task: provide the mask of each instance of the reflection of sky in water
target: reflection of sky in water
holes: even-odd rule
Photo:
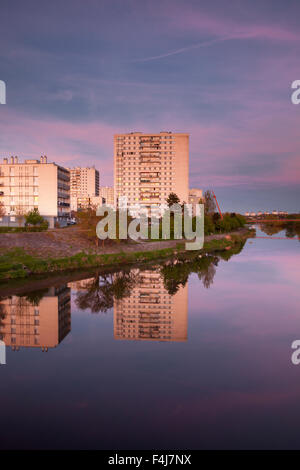
[[[76,307],[74,291],[72,295],[72,330],[58,347],[46,353],[31,349],[23,349],[17,353],[7,349],[7,365],[0,368],[2,405],[1,418],[3,432],[1,446],[83,447],[119,449],[130,448],[195,448],[300,447],[297,434],[300,411],[300,368],[291,364],[291,344],[294,339],[300,339],[299,284],[299,242],[295,240],[249,240],[243,252],[227,261],[220,261],[211,288],[205,289],[195,273],[190,276],[188,284],[189,299],[188,342],[114,341],[112,309],[105,314],[91,314]]]

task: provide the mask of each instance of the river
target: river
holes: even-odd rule
[[[300,416],[300,365],[292,362],[292,343],[300,338],[300,247],[298,239],[257,239],[248,239],[242,250],[230,257],[204,256],[189,262],[168,263],[103,275],[95,272],[86,279],[68,280],[41,288],[2,295],[0,302],[0,332],[3,343],[0,369],[1,411],[0,448],[47,449],[71,448],[90,449],[252,449],[299,448],[298,428]]]

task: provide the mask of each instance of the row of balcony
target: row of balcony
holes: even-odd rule
[[[69,182],[70,182],[70,177],[66,175],[61,172],[58,172],[58,180],[63,180]]]
[[[69,185],[67,185],[63,183],[58,182],[60,183],[58,183],[58,188],[64,190],[69,191],[70,189]]]
[[[70,207],[70,204],[68,203],[58,201],[58,206],[63,207]]]

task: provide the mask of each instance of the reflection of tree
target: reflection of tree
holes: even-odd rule
[[[4,325],[4,321],[6,317],[5,306],[2,302],[5,298],[0,297],[0,330]],[[0,338],[1,340],[2,338],[0,336]],[[1,336],[1,332],[0,335]]]
[[[288,238],[293,238],[297,235],[296,231],[296,227],[291,224],[287,225],[285,232],[285,236]]]
[[[234,255],[235,255],[239,254],[242,250],[246,242],[247,241],[241,240],[228,250],[220,251],[218,254],[220,258],[226,261],[227,261]]]
[[[38,306],[41,300],[46,294],[48,291],[48,289],[46,287],[45,289],[41,289],[39,290],[33,291],[27,294],[25,298],[30,304],[34,306]]]
[[[234,255],[241,252],[245,244],[245,240],[240,240],[235,242],[233,246],[228,250],[220,251],[216,254],[212,254],[200,255],[197,253],[189,258],[179,259],[165,265],[161,270],[161,275],[163,276],[164,286],[170,295],[174,295],[178,290],[180,286],[184,286],[187,282],[188,278],[191,273],[197,273],[205,288],[209,288],[212,284],[216,271],[216,267],[220,259],[227,261]]]
[[[281,221],[270,224],[272,223],[266,224],[262,224],[260,227],[261,230],[268,235],[271,236],[276,234],[283,230],[285,230],[285,236],[289,238],[294,238],[292,237],[298,236],[299,242],[300,240],[300,222],[296,221]]]
[[[187,283],[189,275],[194,272],[198,274],[199,279],[202,280],[204,286],[207,288],[212,284],[219,258],[213,255],[204,255],[198,256],[190,260],[177,260],[164,266],[161,270],[162,277],[163,275],[164,286],[170,295],[174,295],[178,290],[180,286],[183,286]]]
[[[260,226],[260,230],[264,233],[270,236],[274,235],[280,232],[283,228],[281,225],[275,224],[261,224]]]
[[[214,277],[216,272],[216,267],[218,263],[219,260],[212,260],[208,266],[199,272],[198,273],[198,278],[202,281],[205,288],[209,288],[213,282]]]
[[[121,272],[117,273],[105,274],[100,275],[99,273],[86,285],[85,290],[77,292],[76,299],[76,304],[81,310],[90,309],[92,313],[105,312],[113,307],[114,299],[119,300],[129,296],[131,289],[135,283],[136,277],[134,274],[126,272]]]
[[[300,242],[300,222],[288,222],[286,225],[286,237],[292,238],[296,236],[298,237],[298,238]]]

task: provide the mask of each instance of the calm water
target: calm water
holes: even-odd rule
[[[179,265],[168,265],[161,273],[160,266],[68,283],[1,299],[0,330],[6,345],[6,365],[0,365],[1,386],[1,430],[0,447],[6,448],[195,449],[234,448],[300,448],[299,428],[300,412],[300,367],[291,363],[291,343],[300,337],[300,257],[298,240],[257,240],[248,241],[241,252],[226,260],[208,257]]]

